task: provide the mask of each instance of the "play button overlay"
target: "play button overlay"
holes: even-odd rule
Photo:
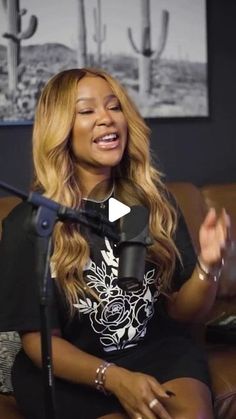
[[[81,208],[85,213],[85,218],[87,218],[88,226],[84,228],[89,230],[98,231],[101,236],[104,236],[106,228],[110,229],[114,233],[120,234],[128,240],[132,240],[148,228],[149,224],[149,212],[143,203],[146,201],[146,195],[142,187],[129,179],[118,177],[112,179],[108,179],[98,183],[90,192],[88,196],[82,199]],[[123,196],[128,198],[123,200]],[[104,231],[101,232],[101,231],[104,226]],[[98,225],[97,230],[96,229],[96,225]]]
[[[129,213],[130,213],[131,209],[131,208],[113,197],[109,199],[108,204],[108,218],[110,222],[113,222],[119,219]]]

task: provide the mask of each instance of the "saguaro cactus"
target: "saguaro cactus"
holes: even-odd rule
[[[101,66],[102,50],[102,44],[105,40],[106,36],[106,25],[102,26],[101,15],[101,0],[97,0],[97,9],[94,8],[94,19],[95,29],[95,33],[93,36],[94,41],[97,43],[97,50],[96,59],[98,66]]]
[[[78,67],[85,67],[87,64],[87,43],[86,30],[85,13],[84,0],[78,0],[78,42],[77,59]]]
[[[32,15],[31,14],[28,26],[24,31],[21,30],[21,26],[22,16],[27,13],[27,9],[20,9],[20,0],[2,0],[3,6],[5,10],[6,14],[7,25],[7,32],[1,35],[7,39],[8,39],[7,50],[8,76],[9,91],[13,91],[16,89],[18,81],[18,73],[20,61],[20,55],[21,41],[29,38],[33,36],[36,31],[38,21],[36,16]]]
[[[161,30],[157,50],[155,51],[152,50],[151,41],[151,33],[150,10],[150,0],[141,0],[141,28],[142,32],[141,37],[141,47],[140,49],[136,46],[132,35],[132,31],[130,27],[128,29],[128,37],[134,50],[139,54],[139,77],[140,95],[148,95],[151,91],[151,59],[159,59],[165,47],[166,42],[167,38],[169,19],[169,13],[167,10],[163,10],[162,13]]]

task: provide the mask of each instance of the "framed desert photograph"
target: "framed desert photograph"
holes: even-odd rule
[[[115,76],[128,91],[144,118],[174,118],[209,117],[208,91],[207,14],[206,0],[45,0],[1,0],[0,5],[0,124],[32,124],[36,102],[42,88],[47,80],[56,73],[65,69],[85,66],[102,68]]]

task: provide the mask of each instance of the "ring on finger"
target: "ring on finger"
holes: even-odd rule
[[[152,408],[157,405],[159,402],[155,397],[154,399],[150,401],[149,406],[150,409],[154,409]]]

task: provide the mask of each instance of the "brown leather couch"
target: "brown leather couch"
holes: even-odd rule
[[[199,227],[206,213],[208,208],[212,207],[216,208],[218,214],[224,207],[231,217],[231,245],[228,253],[228,257],[221,275],[217,298],[213,307],[206,320],[205,326],[213,320],[218,318],[224,313],[227,315],[236,315],[236,183],[207,185],[199,189],[191,183],[178,182],[168,184],[169,189],[175,196],[181,208],[188,226],[188,227],[197,252],[199,248],[198,237]],[[206,341],[206,327],[200,329],[200,338],[207,349],[211,374],[214,397],[215,415],[215,419],[236,419],[236,343],[226,343],[226,339],[222,337],[222,341],[215,343],[210,343]]]
[[[176,198],[183,212],[194,244],[197,251],[199,247],[198,242],[198,235],[199,227],[206,213],[208,207],[213,206],[219,211],[224,206],[231,216],[232,226],[232,245],[228,256],[228,260],[222,272],[219,290],[213,309],[206,320],[206,324],[219,316],[223,313],[236,315],[236,183],[220,185],[207,185],[199,189],[191,183],[178,182],[167,184],[170,190]],[[208,351],[214,397],[215,414],[215,418],[220,419],[236,419],[236,347],[235,343],[230,343],[223,338],[221,342],[213,343],[206,342],[206,329],[205,325],[199,334],[199,338]],[[0,394],[0,419],[24,419],[12,395],[8,395]],[[0,198],[0,221],[19,200],[16,198],[9,197],[5,198]]]

